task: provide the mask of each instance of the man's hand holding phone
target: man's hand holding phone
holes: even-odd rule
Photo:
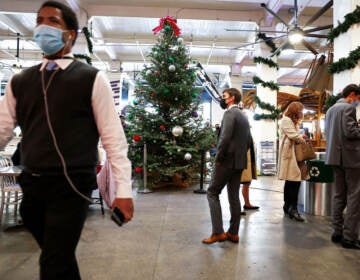
[[[132,198],[115,198],[115,199],[112,204],[112,214],[111,218],[120,226],[124,223],[128,222],[132,219],[134,210]]]

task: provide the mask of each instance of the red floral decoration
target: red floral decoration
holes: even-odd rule
[[[133,138],[134,141],[137,142],[141,140],[141,137],[138,135],[134,135]]]
[[[142,173],[143,170],[142,167],[136,167],[135,170],[136,173]]]
[[[160,19],[160,21],[159,26],[156,27],[152,30],[154,34],[156,34],[160,32],[164,27],[165,25],[169,25],[173,30],[175,36],[179,36],[181,34],[180,29],[177,25],[176,23],[176,19],[175,19],[170,16],[167,16]]]

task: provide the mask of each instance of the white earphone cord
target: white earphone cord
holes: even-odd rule
[[[55,148],[57,153],[60,158],[62,164],[64,175],[70,185],[75,192],[83,198],[91,203],[95,202],[90,198],[78,191],[78,190],[72,181],[68,174],[65,160],[59,148],[55,134],[51,123],[50,118],[48,107],[47,98],[47,91],[55,75],[58,71],[59,69],[56,70],[55,71],[54,70],[49,79],[47,86],[45,88],[44,71],[44,70],[41,71],[42,75],[41,74],[42,80],[42,87],[44,98],[46,116],[47,122],[53,142]]]

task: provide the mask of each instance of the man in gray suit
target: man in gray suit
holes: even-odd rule
[[[247,152],[249,144],[250,129],[248,121],[246,117],[239,108],[238,104],[241,100],[241,92],[234,88],[224,89],[220,104],[222,108],[227,110],[224,114],[217,146],[217,151],[215,159],[215,166],[207,193],[210,210],[212,225],[212,235],[201,242],[208,244],[229,240],[235,243],[239,241],[238,233],[240,220],[241,207],[239,197],[240,180],[242,171],[247,167]],[[222,212],[219,197],[219,195],[227,183],[228,198],[230,206],[231,219],[230,220],[230,226],[226,234],[223,229]]]
[[[339,99],[336,104],[331,107],[326,114],[325,130],[327,143],[326,146],[326,164],[333,166],[335,175],[335,191],[334,191],[332,212],[333,216],[333,233],[331,239],[334,243],[341,243],[344,248],[356,249],[360,249],[360,244],[358,239],[360,222],[360,130],[356,118],[356,107],[360,100],[360,88],[354,84],[350,84],[344,88],[342,93],[343,98]],[[346,206],[347,210],[343,217],[343,212]]]

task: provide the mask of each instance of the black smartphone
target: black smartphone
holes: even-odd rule
[[[117,225],[122,226],[123,222],[124,224],[125,217],[124,215],[119,208],[115,207],[112,211],[111,218]]]

